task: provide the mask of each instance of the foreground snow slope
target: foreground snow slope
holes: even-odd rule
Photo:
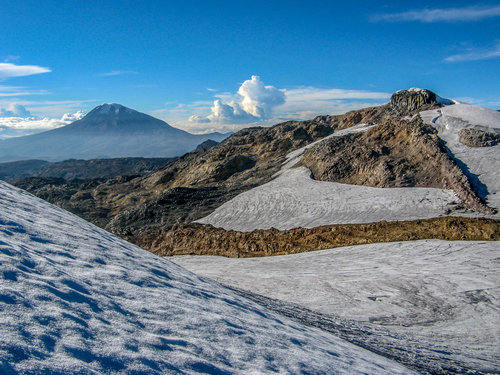
[[[250,231],[257,229],[268,229],[272,227],[283,230],[299,227],[307,228],[324,225],[375,222],[383,220],[391,221],[423,219],[448,215],[452,211],[455,216],[485,216],[468,210],[455,210],[460,201],[451,190],[424,188],[375,188],[312,180],[308,168],[293,168],[300,160],[305,149],[313,145],[309,145],[289,154],[281,170],[273,181],[241,194],[221,206],[208,216],[197,221],[203,224],[209,224],[229,230]],[[481,129],[493,129],[500,132],[500,113],[490,109],[462,104],[455,104],[444,107],[438,111],[426,111],[421,114],[424,121],[438,127],[440,137],[444,139],[457,160],[465,164],[465,173],[478,175],[483,185],[478,187],[486,191],[484,195],[491,207],[499,209],[499,213],[491,217],[500,218],[500,173],[500,145],[483,148],[472,148],[461,144],[458,140],[458,131],[464,127],[471,127],[466,121],[481,125]],[[359,125],[336,132],[330,136],[342,136],[346,134],[368,130],[372,126]]]
[[[341,373],[350,374],[402,374],[411,372],[397,364],[321,331],[288,320],[214,283],[199,277],[169,262],[124,241],[62,210],[0,181],[0,374],[87,374],[106,373],[149,374],[184,373],[235,374],[296,373],[319,374]]]
[[[482,197],[486,199],[488,205],[500,211],[500,145],[488,147],[470,147],[460,143],[458,133],[461,129],[470,128],[496,133],[500,132],[500,112],[487,108],[460,103],[435,110],[422,112],[421,116],[425,122],[436,127],[439,135],[445,142],[453,157],[464,164],[466,173],[470,176],[472,181],[477,181],[476,185]]]
[[[229,258],[210,256],[178,256],[170,259],[183,267],[226,284],[279,300],[298,304],[318,312],[356,321],[362,332],[374,330],[368,337],[377,342],[379,348],[387,346],[389,352],[397,356],[402,349],[415,357],[410,360],[426,366],[431,363],[438,368],[456,367],[496,373],[500,372],[500,242],[456,242],[428,240],[422,241],[386,243],[354,246],[299,254],[260,258]]]

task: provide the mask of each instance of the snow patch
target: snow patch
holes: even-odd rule
[[[313,180],[310,176],[310,171],[305,167],[286,169],[273,181],[239,195],[218,208],[210,215],[197,221],[198,223],[209,224],[229,230],[248,231],[273,228],[284,230],[299,227],[311,228],[317,226],[350,223],[365,223],[369,222],[424,219],[446,215],[460,202],[453,191],[433,188],[377,188]]]

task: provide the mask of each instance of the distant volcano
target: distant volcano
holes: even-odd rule
[[[209,139],[220,141],[227,136],[217,133],[194,135],[171,126],[161,120],[118,104],[103,104],[95,108],[83,118],[64,127],[32,135],[8,139],[0,142],[0,161],[8,161],[26,159],[42,159],[52,161],[70,159],[82,159],[128,157],[167,157],[178,156],[193,150],[201,143]]]

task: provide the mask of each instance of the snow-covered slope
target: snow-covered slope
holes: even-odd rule
[[[291,152],[275,180],[237,196],[217,209],[210,215],[199,220],[199,223],[208,224],[230,230],[249,231],[256,229],[268,229],[272,227],[283,230],[298,227],[308,228],[322,225],[375,222],[383,220],[390,221],[423,219],[447,215],[452,211],[454,216],[484,216],[469,210],[462,211],[454,209],[460,201],[451,190],[424,188],[376,188],[312,180],[308,169],[304,167],[293,168],[300,160],[305,149],[313,145],[309,145],[301,149]],[[458,103],[444,107],[438,111],[422,111],[422,119],[438,128],[440,137],[446,141],[449,148],[459,162],[465,164],[465,172],[471,175],[478,175],[482,185],[478,187],[488,192],[484,194],[490,207],[499,209],[499,213],[491,217],[500,218],[500,173],[500,145],[492,147],[476,148],[465,146],[458,141],[458,131],[465,127],[479,126],[483,129],[493,129],[500,132],[500,112],[485,108]],[[336,132],[330,136],[340,136],[350,133],[368,130],[371,126],[361,124],[356,126]],[[442,99],[448,104],[455,102]]]
[[[458,133],[461,129],[470,128],[496,133],[500,131],[500,112],[487,108],[461,103],[444,107],[438,110],[428,111],[421,112],[421,116],[425,122],[436,127],[439,135],[445,142],[452,155],[466,166],[466,170],[473,181],[478,180],[478,186],[487,202],[489,206],[495,208],[500,212],[500,145],[488,147],[470,147],[465,145],[460,142]]]
[[[197,276],[169,262],[124,241],[62,210],[0,181],[0,373],[5,374],[160,374],[175,373],[242,374],[292,373],[323,374],[401,374],[411,372],[397,364],[321,331],[288,320],[212,282]]]
[[[357,321],[344,324],[351,329],[358,327],[358,333],[378,343],[379,348],[386,347],[389,352],[397,356],[401,349],[413,355],[412,361],[428,365],[464,368],[496,373],[500,372],[500,242],[455,242],[428,240],[418,241],[361,245],[299,254],[260,258],[229,258],[210,256],[180,256],[171,258],[175,262],[195,272],[226,284],[291,303],[295,303],[321,313],[333,315],[336,323],[339,318]]]

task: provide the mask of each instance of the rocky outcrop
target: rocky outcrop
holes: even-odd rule
[[[385,188],[394,187],[430,187],[454,190],[459,198],[472,209],[487,214],[493,214],[494,210],[486,206],[476,194],[469,180],[453,159],[449,156],[445,147],[434,128],[423,123],[419,116],[410,121],[390,119],[372,128],[364,133],[352,134],[340,137],[332,137],[306,150],[301,162],[312,171],[313,177],[317,180]]]
[[[391,101],[390,103],[393,113],[400,116],[415,114],[416,111],[421,111],[440,107],[440,104],[438,103],[436,94],[429,90],[413,88],[408,90],[401,90],[394,93],[391,97]]]
[[[207,150],[217,145],[218,143],[220,143],[213,140],[209,139],[199,144],[194,151]]]
[[[290,254],[359,244],[426,239],[461,240],[473,240],[477,241],[492,240],[500,240],[500,221],[496,220],[452,217],[443,217],[434,219],[411,221],[389,222],[382,222],[366,224],[347,224],[318,227],[309,229],[299,228],[283,231],[275,229],[263,230],[256,230],[252,232],[240,232],[199,224],[179,224],[169,231],[155,231],[147,232],[135,237],[135,243],[160,256],[183,255],[189,254],[196,255],[215,255],[231,257],[251,257]]]
[[[500,141],[500,133],[493,133],[471,128],[466,129],[459,130],[459,135],[461,143],[470,147],[489,147],[497,145]]]

